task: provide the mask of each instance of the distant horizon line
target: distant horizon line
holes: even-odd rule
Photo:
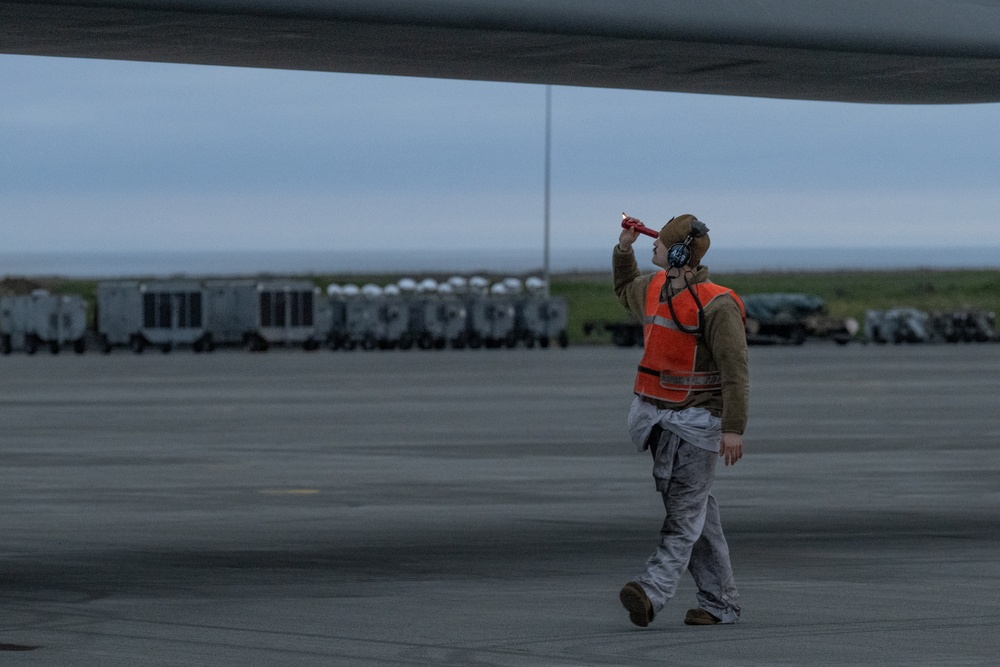
[[[97,278],[141,276],[294,274],[433,273],[541,273],[544,269],[541,249],[490,249],[468,250],[212,250],[181,251],[171,250],[34,251],[0,252],[0,276]],[[807,271],[851,270],[1000,269],[1000,246],[903,246],[863,247],[803,246],[799,247],[737,247],[711,248],[705,264],[714,272]],[[610,271],[612,243],[600,248],[574,249],[553,249],[550,259],[550,273]],[[640,250],[640,269],[654,268]]]
[[[542,249],[529,246],[493,246],[488,247],[464,248],[412,247],[408,250],[376,248],[318,248],[314,246],[306,248],[262,248],[250,249],[228,248],[204,249],[71,249],[48,250],[26,249],[0,251],[0,257],[23,255],[121,255],[148,254],[218,254],[263,253],[397,253],[405,252],[426,253],[508,253],[540,253]],[[901,244],[874,246],[870,244],[856,245],[823,245],[819,244],[803,245],[730,245],[720,248],[713,247],[711,251],[753,250],[766,249],[779,251],[788,250],[865,250],[936,249],[957,250],[987,248],[1000,249],[1000,243],[993,245],[984,245]],[[568,252],[588,252],[610,248],[615,245],[613,239],[610,243],[592,246],[557,247],[553,250]]]

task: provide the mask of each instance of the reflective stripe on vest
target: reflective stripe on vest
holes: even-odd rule
[[[670,312],[668,305],[659,301],[660,294],[666,281],[666,273],[661,271],[651,281],[647,289],[645,311],[643,322],[645,351],[637,372],[634,390],[636,394],[672,403],[682,402],[694,391],[720,391],[723,386],[719,372],[695,372],[695,364],[699,337],[680,331]],[[685,289],[671,299],[679,323],[689,330],[699,326],[699,313],[697,304],[689,291]],[[745,319],[742,301],[729,289],[709,282],[692,285],[704,307],[720,296],[731,294],[736,301]]]

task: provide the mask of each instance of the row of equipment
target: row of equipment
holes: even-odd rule
[[[262,351],[272,346],[343,349],[422,349],[499,347],[567,345],[567,308],[564,298],[547,296],[543,280],[508,278],[492,284],[482,277],[465,278],[456,276],[444,281],[403,279],[391,285],[330,285],[325,292],[311,282],[300,280],[164,280],[99,282],[97,289],[93,332],[87,330],[87,305],[80,296],[53,295],[41,290],[26,296],[0,297],[0,352],[71,349],[82,354],[91,339],[104,352],[127,347],[138,354],[150,347],[166,352],[182,346],[203,353],[222,346]]]
[[[836,318],[829,315],[823,300],[816,295],[791,293],[746,294],[742,299],[745,305],[747,342],[752,345],[801,344],[808,339],[830,339],[842,346],[854,340],[864,343],[923,343],[996,342],[1000,340],[995,324],[995,313],[972,309],[929,313],[910,307],[866,311],[863,326],[853,318]],[[628,347],[643,344],[643,325],[630,321],[613,322],[584,322],[584,334],[589,335],[602,330],[610,332],[613,344]]]
[[[995,329],[995,313],[978,310],[966,310],[929,313],[910,307],[901,307],[882,311],[870,310],[865,313],[864,332],[865,341],[882,344],[887,343],[923,343],[946,342],[950,343],[969,342],[993,342],[1000,341],[1000,336]]]
[[[861,326],[852,318],[836,318],[829,315],[824,301],[816,295],[794,293],[762,293],[742,296],[746,314],[746,335],[748,345],[800,345],[808,339],[831,339],[841,346],[853,340]],[[603,330],[609,332],[613,343],[618,346],[629,347],[643,344],[643,329],[640,323],[632,321],[605,322],[598,321],[584,323],[584,334],[589,335]]]

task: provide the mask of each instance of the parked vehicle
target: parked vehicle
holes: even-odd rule
[[[54,295],[45,290],[35,290],[29,295],[8,296],[0,297],[0,353],[9,354],[13,351],[23,351],[31,355],[40,349],[46,348],[54,355],[64,348],[71,348],[77,353],[83,353],[86,348],[86,305],[82,297],[75,295]]]
[[[884,311],[866,310],[864,329],[864,336],[866,341],[882,344],[887,343],[925,343],[933,340],[930,318],[928,314],[915,308],[907,307],[901,307]]]
[[[762,293],[743,296],[747,320],[747,344],[783,344],[800,345],[808,338],[832,338],[837,344],[846,344],[855,337],[860,328],[858,322],[852,318],[839,319],[829,316],[823,299],[815,295],[796,293]]]
[[[544,348],[553,342],[564,348],[568,345],[567,323],[568,319],[568,309],[565,299],[558,297],[546,297],[538,295],[527,295],[516,299],[516,327],[518,340],[526,347],[533,347],[536,342]]]
[[[472,295],[467,302],[469,341],[470,347],[475,348],[482,346],[489,348],[507,347],[512,349],[517,343],[515,302],[507,295],[507,291],[502,284],[494,284],[487,295]]]
[[[466,303],[447,291],[441,292],[439,286],[439,294],[432,296],[418,296],[410,299],[410,334],[420,349],[442,349],[448,346],[457,349],[465,348],[469,340],[469,333],[467,329],[468,315]]]
[[[354,284],[348,284],[341,286],[330,285],[327,289],[331,314],[331,327],[326,337],[328,346],[332,350],[353,350],[359,347],[366,350],[375,349],[379,342],[380,334],[380,302],[370,288],[365,290]]]
[[[96,324],[102,351],[109,352],[113,347],[126,346],[136,353],[142,353],[146,348],[155,347],[166,353],[178,346],[191,347],[197,351],[204,351],[212,346],[206,323],[206,307],[205,289],[199,281],[187,280],[156,280],[152,281],[120,281],[99,283],[97,287],[97,303]]]

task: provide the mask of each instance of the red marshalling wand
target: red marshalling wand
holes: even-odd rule
[[[645,226],[641,221],[627,216],[624,212],[622,213],[623,219],[621,225],[623,228],[635,230],[636,232],[655,238],[659,236],[657,231]]]

